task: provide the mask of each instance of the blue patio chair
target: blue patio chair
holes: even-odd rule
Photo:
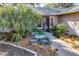
[[[32,43],[37,43],[39,41],[37,40],[31,40]]]
[[[43,40],[41,41],[45,44],[49,44],[49,40]]]
[[[33,36],[38,35],[38,32],[32,32],[32,34]]]

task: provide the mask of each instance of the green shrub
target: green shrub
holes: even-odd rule
[[[66,25],[64,24],[58,24],[58,25],[53,27],[52,30],[51,30],[54,36],[58,37],[58,38],[66,32]]]
[[[38,13],[34,11],[30,8],[24,4],[17,4],[17,6],[7,5],[1,8],[0,9],[0,28],[4,30],[6,28],[7,28],[12,31],[9,31],[8,35],[5,35],[5,32],[4,35],[5,36],[7,37],[5,38],[9,38],[10,36],[10,39],[8,40],[12,41],[16,41],[14,42],[21,40],[23,36],[27,34],[28,35],[32,33],[34,29],[36,29],[37,26],[36,26],[39,22],[41,18],[41,15]],[[1,35],[0,33],[1,38],[2,38],[3,34],[2,35],[1,37]],[[4,16],[5,17],[2,16],[3,14]]]

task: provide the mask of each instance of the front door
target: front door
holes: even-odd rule
[[[48,16],[46,16],[44,20],[43,25],[44,30],[48,31],[49,33],[49,29],[50,21]]]

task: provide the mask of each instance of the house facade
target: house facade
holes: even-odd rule
[[[79,35],[79,7],[73,7],[75,8],[61,9],[54,9],[40,8],[36,8],[35,10],[39,12],[42,16],[41,23],[40,24],[40,28],[45,30],[48,31],[50,30],[48,29],[54,28],[52,27],[58,24],[62,24],[63,23],[67,25],[67,32],[68,34]]]

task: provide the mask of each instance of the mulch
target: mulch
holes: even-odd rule
[[[18,45],[25,47],[29,49],[37,52],[39,56],[40,55],[45,56],[50,56],[51,54],[50,55],[51,52],[49,48],[51,48],[50,45],[40,45],[36,44],[32,43],[34,44],[29,44],[30,40],[34,39],[33,38],[33,36],[27,36],[25,37],[17,43],[20,44]],[[53,53],[54,56],[56,54],[53,48],[52,48],[54,52]]]

